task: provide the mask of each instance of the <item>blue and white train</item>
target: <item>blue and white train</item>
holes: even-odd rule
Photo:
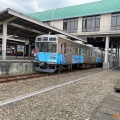
[[[49,35],[41,35],[36,37],[35,44],[35,59],[34,57],[35,63],[35,69],[36,71],[53,73],[57,70],[59,69],[61,70],[68,69],[72,69],[73,67],[88,68],[92,66],[94,66],[94,67],[99,65],[102,64],[103,60],[103,51],[102,51],[98,48],[94,47],[90,45],[86,45],[79,41],[73,41],[67,38],[66,36],[62,35],[53,35],[47,34]]]

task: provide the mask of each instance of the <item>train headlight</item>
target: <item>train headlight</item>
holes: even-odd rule
[[[38,55],[37,55],[34,57],[36,61],[37,59],[38,61]]]

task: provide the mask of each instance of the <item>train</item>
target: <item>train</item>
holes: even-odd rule
[[[84,44],[83,42],[79,41],[74,41],[68,38],[67,36],[59,34],[54,35],[48,34],[44,35],[40,35],[36,37],[35,42],[34,60],[35,64],[35,70],[41,72],[53,73],[58,70],[62,71],[67,69],[70,70],[74,68],[87,68],[94,67],[102,65],[104,56],[103,53],[104,52],[97,47],[93,47],[92,45],[88,44]]]

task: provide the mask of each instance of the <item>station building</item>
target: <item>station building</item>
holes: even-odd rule
[[[104,50],[105,50],[105,58],[103,66],[103,68],[108,69],[112,67],[113,67],[113,61],[115,66],[118,66],[120,62],[119,61],[119,57],[120,35],[120,1],[118,0],[101,0],[94,2],[88,3],[72,6],[50,10],[44,11],[42,12],[32,13],[28,15],[23,14],[15,10],[9,8],[5,10],[0,12],[0,34],[1,32],[0,39],[0,55],[1,53],[0,59],[2,60],[6,60],[6,56],[9,55],[15,56],[17,55],[21,55],[30,57],[31,55],[32,49],[34,49],[34,44],[36,36],[44,34],[48,34],[49,32],[52,34],[62,34],[67,36],[73,40],[80,40],[83,42],[88,42],[86,43],[91,44],[95,47],[98,47]],[[25,67],[26,71],[27,67]],[[20,67],[15,67],[18,68]]]
[[[83,39],[77,37],[63,31],[54,27],[47,25],[42,22],[22,13],[17,11],[10,8],[8,8],[0,12],[0,75],[8,75],[29,73],[34,72],[34,60],[33,56],[31,59],[31,53],[35,46],[35,39],[38,35],[49,34],[49,33],[54,34],[62,34],[67,36],[71,39],[73,40],[77,40],[84,41]]]
[[[55,27],[59,29],[67,32],[78,37],[81,37],[87,40],[88,43],[92,44],[96,47],[100,47],[101,48],[106,49],[106,50],[104,65],[105,68],[112,67],[112,62],[109,64],[108,64],[110,61],[113,61],[112,55],[113,51],[113,48],[115,48],[115,54],[116,58],[114,62],[118,65],[119,51],[120,41],[120,1],[118,0],[102,0],[98,1],[89,3],[72,6],[61,8],[59,8],[51,10],[30,14],[30,16],[38,20],[42,21],[46,24],[48,24]],[[109,47],[112,47],[111,53],[111,57],[109,60],[108,56],[109,52]],[[105,47],[105,42],[106,44],[106,48]]]

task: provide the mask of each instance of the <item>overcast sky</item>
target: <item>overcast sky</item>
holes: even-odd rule
[[[80,4],[91,2],[98,1],[100,0],[0,0],[0,11],[5,9],[6,8],[12,8],[21,12],[26,13],[30,13],[43,11],[52,9],[64,7],[69,6]]]

